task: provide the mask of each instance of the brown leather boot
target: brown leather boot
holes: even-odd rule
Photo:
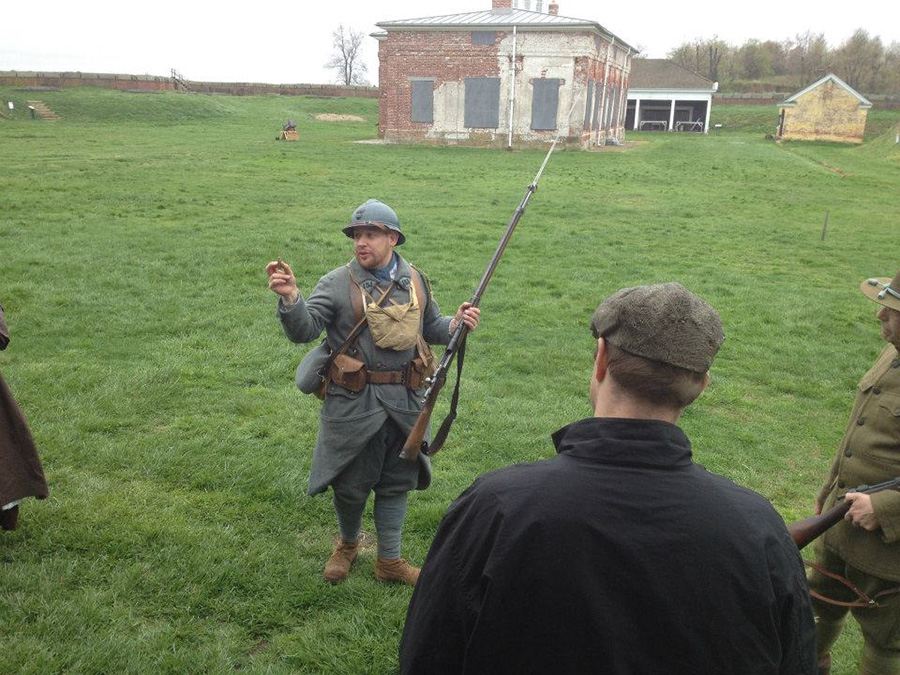
[[[818,666],[817,675],[830,675],[831,665],[831,658],[829,653],[819,661]]]
[[[351,567],[358,555],[359,549],[359,541],[348,543],[341,539],[340,541],[327,561],[323,574],[324,579],[332,584],[336,584],[344,580],[348,575]]]
[[[378,581],[390,581],[408,584],[414,586],[416,583],[420,573],[420,568],[411,566],[402,558],[390,559],[378,557],[375,567],[375,576]]]

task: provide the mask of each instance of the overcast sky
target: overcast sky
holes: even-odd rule
[[[318,83],[335,81],[324,65],[332,51],[330,34],[341,23],[367,35],[376,31],[378,21],[432,16],[490,9],[491,0],[330,0],[315,0],[301,3],[267,0],[231,4],[166,0],[144,3],[103,0],[42,0],[38,2],[4,0],[2,10],[4,29],[0,42],[0,70],[77,71],[168,76],[173,67],[189,80],[237,82]],[[750,2],[664,2],[657,0],[605,3],[594,0],[558,0],[560,15],[595,21],[651,58],[664,58],[667,52],[685,41],[716,36],[736,46],[748,39],[783,40],[808,31],[823,34],[831,47],[836,47],[860,27],[881,38],[885,46],[900,41],[900,0],[867,0],[849,5],[829,7],[820,0],[758,0]],[[377,42],[368,36],[363,49],[370,83],[377,83]]]

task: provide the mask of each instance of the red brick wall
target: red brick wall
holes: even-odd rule
[[[436,79],[434,85],[437,89],[444,81],[458,81],[466,77],[499,77],[497,45],[472,45],[471,31],[428,32],[424,31],[391,32],[379,45],[379,81],[381,92],[379,111],[379,136],[422,134],[429,125],[425,123],[411,123],[410,118],[412,88],[409,77],[427,77]],[[506,36],[506,32],[497,31],[497,43]]]

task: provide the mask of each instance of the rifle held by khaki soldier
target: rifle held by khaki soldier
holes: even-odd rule
[[[787,528],[798,548],[802,549],[834,525],[842,520],[851,507],[851,503],[840,496],[836,504],[826,512],[789,524]],[[847,491],[868,494],[890,489],[900,489],[900,476],[887,481],[869,486],[863,485]]]

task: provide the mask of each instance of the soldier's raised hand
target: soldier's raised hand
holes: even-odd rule
[[[268,277],[268,288],[282,297],[286,305],[292,305],[296,303],[299,294],[295,276],[289,265],[280,259],[273,261],[266,265],[265,270]]]

